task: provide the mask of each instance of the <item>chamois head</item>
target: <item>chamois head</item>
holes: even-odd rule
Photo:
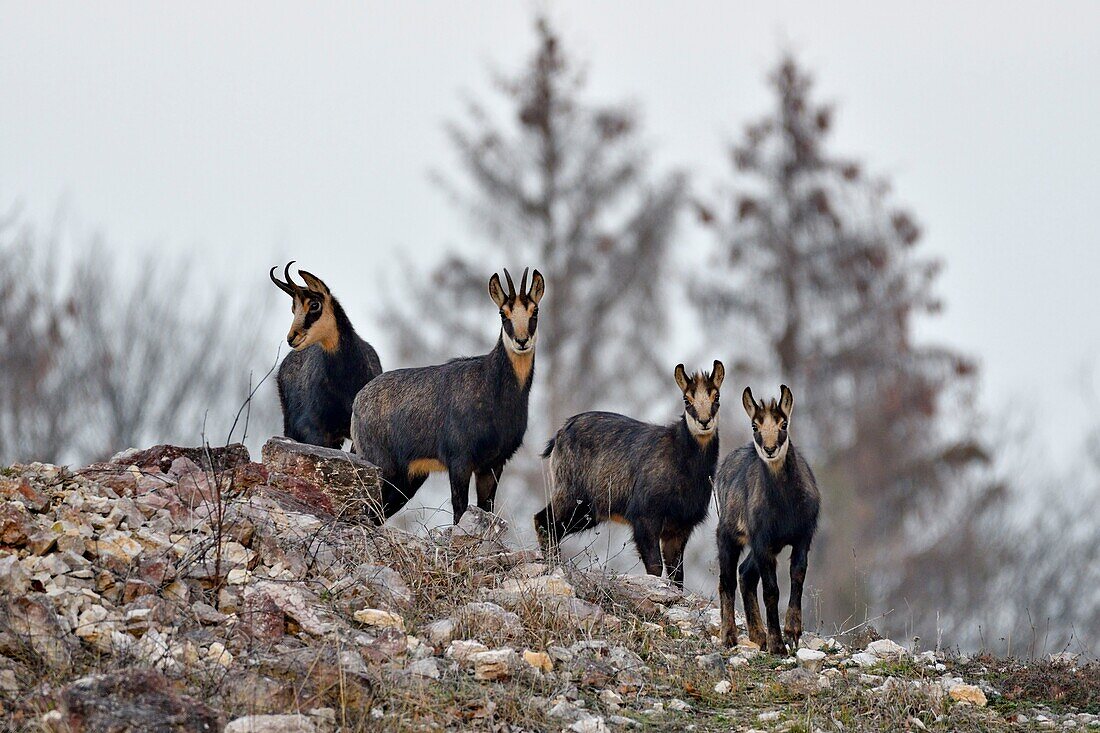
[[[715,359],[711,373],[699,372],[688,376],[682,363],[677,365],[674,372],[675,379],[683,394],[685,419],[690,432],[700,440],[708,440],[716,432],[718,425],[719,389],[724,379],[724,365]]]
[[[543,277],[538,270],[534,270],[529,292],[527,288],[528,267],[524,269],[518,293],[507,268],[504,272],[508,288],[506,293],[502,286],[498,275],[494,274],[489,281],[488,291],[491,298],[499,306],[502,323],[502,335],[506,348],[516,355],[531,353],[535,347],[538,318],[538,304],[544,293],[545,286]]]
[[[308,272],[299,270],[298,274],[306,282],[306,287],[301,287],[294,282],[290,274],[290,267],[293,261],[286,265],[284,272],[285,281],[278,280],[274,275],[275,267],[269,272],[269,277],[275,285],[292,297],[293,320],[287,336],[287,342],[294,350],[300,350],[314,344],[319,344],[327,351],[334,351],[339,343],[339,333],[335,313],[334,300],[328,288],[320,279]]]
[[[793,394],[785,384],[780,386],[781,395],[778,403],[774,398],[767,402],[756,402],[747,386],[743,394],[743,406],[752,423],[754,447],[760,458],[773,467],[782,465],[788,449],[788,424],[793,408]]]

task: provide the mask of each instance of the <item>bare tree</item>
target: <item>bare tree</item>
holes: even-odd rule
[[[650,176],[638,134],[638,116],[626,106],[594,105],[583,99],[584,73],[576,68],[545,19],[536,22],[538,46],[529,64],[518,76],[495,79],[511,117],[496,121],[481,104],[470,102],[467,122],[446,127],[463,169],[460,178],[436,177],[453,202],[467,213],[479,236],[477,247],[448,255],[421,284],[409,284],[417,314],[430,313],[432,317],[410,319],[405,308],[386,311],[383,321],[391,323],[402,361],[427,362],[485,349],[496,334],[485,286],[490,275],[501,267],[537,266],[547,277],[547,296],[540,306],[540,332],[528,443],[543,439],[571,413],[600,406],[645,413],[653,387],[669,388],[671,367],[662,351],[667,260],[686,185],[681,175]]]
[[[0,461],[27,460],[78,462],[101,458],[123,448],[159,442],[198,443],[205,425],[208,437],[228,429],[241,398],[247,394],[250,369],[261,375],[267,370],[258,354],[260,322],[228,288],[207,282],[202,289],[193,286],[184,262],[144,261],[131,276],[120,273],[105,247],[92,241],[64,267],[49,239],[12,219],[0,231],[0,422]],[[275,424],[275,408],[259,409],[254,423]]]
[[[823,487],[823,531],[811,577],[823,591],[826,618],[862,617],[869,607],[894,607],[923,592],[902,572],[908,520],[924,511],[948,506],[965,478],[978,494],[967,503],[968,510],[995,499],[999,486],[974,471],[988,461],[985,449],[973,436],[972,390],[975,367],[970,358],[945,348],[918,342],[913,333],[917,318],[936,314],[942,306],[932,290],[941,264],[916,252],[921,230],[910,213],[892,204],[887,181],[867,175],[857,162],[830,154],[825,148],[834,110],[811,99],[812,79],[787,55],[769,76],[776,102],[773,113],[750,125],[730,153],[735,173],[729,208],[699,207],[701,218],[715,228],[719,244],[708,275],[697,284],[708,324],[722,323],[732,343],[745,344],[734,381],[791,385],[800,397],[798,440],[812,458]]]

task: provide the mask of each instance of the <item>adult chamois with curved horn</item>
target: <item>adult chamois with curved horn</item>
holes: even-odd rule
[[[298,270],[306,286],[296,284],[290,274],[291,261],[285,266],[283,282],[275,276],[275,266],[269,272],[270,280],[281,290],[291,296],[293,320],[286,340],[293,350],[285,357],[278,370],[277,383],[283,414],[285,435],[295,441],[338,449],[349,436],[352,401],[363,386],[382,372],[378,355],[371,345],[358,336],[344,310],[324,282],[309,272]]]
[[[543,276],[535,269],[527,290],[528,269],[524,270],[518,292],[506,268],[507,292],[496,274],[489,279],[488,293],[498,308],[502,327],[495,347],[486,355],[455,359],[440,365],[389,371],[366,385],[355,398],[352,421],[352,437],[357,454],[381,467],[383,482],[380,522],[402,508],[422,485],[430,472],[447,471],[450,480],[453,520],[457,524],[469,504],[470,475],[476,478],[477,507],[492,512],[501,471],[523,441],[527,426],[529,395],[533,378],[539,304],[545,289]]]
[[[572,416],[548,443],[542,457],[549,459],[550,503],[534,517],[534,525],[546,557],[555,557],[561,538],[610,520],[630,525],[638,553],[648,573],[659,577],[665,569],[670,579],[682,589],[684,578],[684,548],[694,528],[707,517],[712,490],[712,479],[718,459],[718,427],[719,391],[725,372],[723,364],[716,360],[710,373],[701,372],[689,376],[681,363],[674,369],[674,377],[682,393],[684,408],[681,418],[671,425],[653,425],[611,412],[587,412]]]
[[[793,394],[785,384],[780,386],[781,399],[757,402],[747,386],[741,399],[752,426],[754,440],[725,457],[714,479],[720,514],[717,532],[720,572],[719,588],[723,642],[730,646],[738,644],[734,608],[738,579],[740,581],[749,639],[772,654],[783,654],[786,640],[796,649],[802,632],[802,596],[810,547],[817,525],[821,497],[812,470],[789,439],[789,423],[793,408]],[[791,589],[784,630],[780,631],[778,606],[779,590],[776,573],[777,554],[789,544],[792,548],[790,562]],[[762,622],[757,601],[757,583],[762,581],[767,630]],[[746,545],[751,551],[738,569],[739,556]]]

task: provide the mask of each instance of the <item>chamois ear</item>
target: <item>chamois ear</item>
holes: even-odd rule
[[[779,407],[785,417],[789,420],[791,416],[793,408],[793,403],[794,399],[791,391],[784,383],[780,388],[781,395],[779,403]]]
[[[711,376],[711,381],[715,389],[719,389],[724,380],[725,374],[724,366],[720,360],[714,360]]]
[[[674,372],[674,377],[678,386],[680,387],[681,391],[687,394],[690,384],[690,382],[687,376],[684,365],[681,363],[676,366]]]
[[[499,307],[503,307],[507,299],[499,278],[498,274],[494,274],[489,280],[488,291],[491,298]]]
[[[299,276],[303,279],[307,286],[311,291],[326,295],[331,294],[326,284],[313,274],[300,270],[298,272]]]
[[[751,421],[756,418],[757,407],[750,388],[746,387],[742,396],[742,401],[744,409]]]
[[[544,279],[540,272],[536,269],[533,273],[531,285],[529,292],[529,297],[534,303],[538,304],[544,294],[545,288]]]

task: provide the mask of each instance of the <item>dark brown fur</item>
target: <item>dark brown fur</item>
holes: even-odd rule
[[[561,538],[611,520],[631,525],[635,544],[648,573],[660,576],[663,568],[677,585],[684,586],[683,550],[694,528],[707,517],[711,494],[711,481],[718,458],[717,417],[719,388],[725,371],[720,362],[715,362],[713,374],[699,374],[687,379],[681,364],[675,372],[685,399],[685,413],[678,422],[663,427],[609,412],[587,412],[571,417],[548,444],[543,457],[548,458],[552,497],[550,503],[534,517],[535,527],[548,557],[555,555]],[[688,425],[705,421],[707,434],[697,434]]]
[[[404,506],[425,481],[429,471],[447,470],[450,480],[454,523],[458,522],[468,505],[470,476],[475,476],[478,508],[493,512],[497,487],[502,468],[520,446],[527,428],[528,401],[534,370],[534,341],[537,325],[538,302],[544,293],[543,277],[535,270],[530,293],[526,292],[526,270],[518,294],[508,276],[509,292],[505,294],[496,275],[490,280],[489,292],[501,310],[502,330],[494,349],[484,356],[456,359],[440,365],[390,371],[373,380],[355,397],[352,420],[352,438],[357,454],[381,467],[383,480],[383,503],[378,520],[384,520]],[[511,344],[518,344],[526,350],[519,354]]]
[[[776,575],[776,555],[786,546],[791,546],[791,590],[784,630],[788,641],[796,648],[802,632],[802,595],[810,548],[817,524],[820,496],[812,470],[790,442],[786,431],[794,401],[790,390],[783,384],[781,402],[757,403],[747,388],[742,400],[753,424],[754,441],[736,450],[724,459],[715,476],[715,487],[720,512],[717,536],[719,553],[722,632],[724,644],[737,645],[737,633],[734,617],[735,596],[739,576],[750,641],[778,655],[786,649],[778,613],[779,590]],[[758,581],[762,581],[767,628],[761,618],[756,593]],[[747,545],[751,553],[737,568],[741,553]],[[761,453],[775,457],[766,461]]]
[[[295,441],[339,449],[350,435],[350,420],[353,401],[360,388],[383,371],[378,356],[372,346],[357,335],[341,305],[319,278],[305,271],[299,271],[307,287],[298,286],[290,276],[291,262],[284,269],[285,282],[275,279],[274,268],[268,274],[273,283],[292,297],[293,322],[286,341],[293,349],[281,363],[277,377],[278,392],[284,420],[284,434]]]

